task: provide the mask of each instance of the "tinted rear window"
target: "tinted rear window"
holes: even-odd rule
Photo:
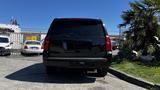
[[[25,43],[28,45],[40,45],[40,42],[29,41]]]
[[[88,24],[87,22],[87,24],[83,23],[59,23],[61,24],[57,24],[51,28],[52,30],[52,35],[65,35],[80,36],[102,36],[104,35],[103,30],[103,28],[101,24],[97,23],[93,24],[92,22],[92,24]]]

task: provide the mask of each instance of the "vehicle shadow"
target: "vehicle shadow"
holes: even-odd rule
[[[22,69],[11,74],[6,76],[5,78],[12,80],[24,81],[29,82],[45,83],[50,83],[65,84],[70,84],[85,83],[94,83],[96,80],[96,78],[92,77],[84,76],[86,75],[81,75],[81,74],[74,71],[70,71],[56,72],[56,73],[51,75],[47,75],[45,71],[45,66],[44,68],[43,64],[39,63],[40,64],[35,64],[28,67]]]

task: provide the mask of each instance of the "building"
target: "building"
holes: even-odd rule
[[[21,32],[21,28],[19,26],[19,24],[18,24],[16,19],[12,17],[12,19],[11,19],[9,24],[0,24],[0,32],[11,32],[20,33]]]
[[[47,33],[41,32],[21,32],[22,35],[23,33],[23,38],[24,42],[26,40],[36,40],[41,41],[45,39],[43,38],[45,38]]]
[[[121,38],[120,37],[119,35],[109,35],[111,39],[111,40],[116,41],[117,41]]]
[[[21,28],[17,25],[7,24],[0,24],[0,32],[13,32],[17,33],[21,32]]]

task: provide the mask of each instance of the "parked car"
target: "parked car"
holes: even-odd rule
[[[110,37],[109,37],[105,28],[103,25],[102,21],[98,19],[93,19],[71,18],[73,19],[65,18],[60,18],[58,19],[54,19],[49,29],[46,37],[45,38],[44,43],[43,62],[46,68],[46,70],[48,74],[53,73],[54,68],[61,68],[80,69],[85,71],[92,70],[96,70],[97,72],[97,76],[104,76],[106,75],[108,71],[108,66],[109,68],[112,58],[112,50]]]
[[[9,36],[4,34],[0,34],[0,55],[11,55],[11,44],[14,44],[10,42],[10,40]]]
[[[44,40],[44,39],[43,39],[41,40],[40,41],[43,46]]]
[[[42,45],[40,41],[28,40],[26,40],[22,46],[21,53],[22,55],[29,54],[42,54],[43,53],[43,49]]]
[[[112,49],[114,50],[119,48],[119,43],[116,41],[111,41],[112,45]]]

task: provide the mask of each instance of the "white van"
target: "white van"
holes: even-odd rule
[[[0,34],[0,55],[11,55],[11,44],[14,44],[10,42],[10,40],[9,36],[4,34]]]

